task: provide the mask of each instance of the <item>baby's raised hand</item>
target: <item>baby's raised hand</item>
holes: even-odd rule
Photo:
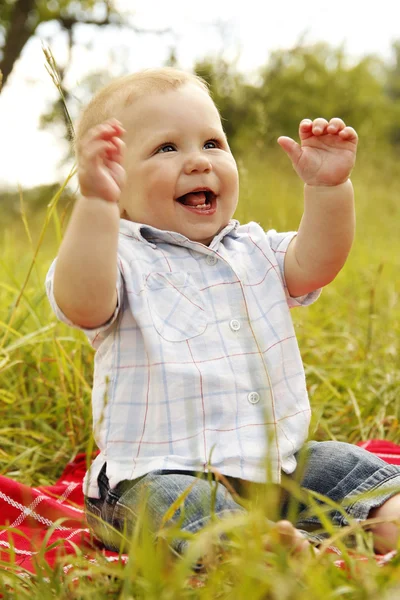
[[[83,138],[78,147],[78,177],[82,196],[100,198],[110,202],[118,202],[125,179],[125,171],[123,164],[125,145],[121,138],[125,131],[117,119],[111,119],[90,129]]]
[[[358,139],[357,134],[352,127],[347,127],[340,118],[332,118],[329,122],[322,118],[318,118],[313,121],[306,119],[301,122],[299,128],[300,146],[292,138],[281,136],[277,141],[291,159],[295,170],[304,182],[313,186],[334,186],[345,182],[348,178],[354,165]]]

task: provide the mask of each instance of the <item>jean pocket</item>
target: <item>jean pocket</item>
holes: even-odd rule
[[[154,326],[160,336],[167,341],[176,342],[181,342],[202,334],[207,326],[206,310],[202,298],[202,294],[195,284],[190,274],[183,272],[153,272],[146,277],[146,287],[148,304]]]

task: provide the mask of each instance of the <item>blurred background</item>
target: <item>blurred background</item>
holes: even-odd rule
[[[93,92],[112,78],[138,69],[168,64],[196,71],[210,82],[214,98],[223,116],[227,133],[236,156],[248,160],[274,149],[278,135],[296,135],[299,120],[305,117],[340,116],[359,131],[362,152],[397,152],[400,141],[400,5],[384,0],[377,5],[362,5],[357,2],[338,0],[334,3],[315,0],[270,2],[214,0],[203,0],[198,6],[179,0],[171,0],[167,3],[156,0],[0,0],[0,68],[3,74],[3,87],[0,93],[1,146],[0,199],[11,203],[8,191],[57,183],[63,180],[71,168],[70,133],[59,93],[46,69],[43,44],[52,51],[59,72],[61,89],[73,121]]]

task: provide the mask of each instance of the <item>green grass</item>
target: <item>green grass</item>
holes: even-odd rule
[[[313,409],[311,438],[356,442],[373,436],[400,443],[400,375],[399,358],[400,320],[399,284],[400,264],[399,208],[400,170],[395,161],[376,155],[371,162],[362,156],[353,178],[356,190],[358,223],[356,241],[345,268],[311,308],[293,311]],[[44,293],[44,278],[62,235],[64,217],[55,200],[40,214],[8,224],[0,243],[0,473],[30,485],[52,484],[70,459],[90,446],[90,395],[93,353],[82,335],[55,321]],[[97,565],[89,564],[77,553],[73,572],[62,572],[63,558],[55,570],[49,572],[39,557],[38,575],[30,579],[21,578],[16,571],[0,574],[0,592],[3,598],[134,598],[159,599],[194,598],[303,600],[346,598],[357,600],[390,600],[400,597],[398,559],[380,569],[371,558],[367,563],[356,562],[341,541],[346,532],[332,532],[345,554],[347,572],[334,567],[332,555],[293,557],[281,549],[267,556],[260,542],[267,529],[263,513],[253,509],[247,517],[233,518],[223,524],[215,523],[193,538],[191,554],[182,560],[172,561],[166,550],[168,528],[156,545],[144,528],[138,529],[132,545],[129,567],[108,563],[99,555]],[[263,160],[240,164],[242,193],[237,216],[241,221],[256,220],[266,228],[296,229],[302,212],[302,186],[283,158],[273,152]],[[200,588],[191,583],[191,563],[197,552],[211,548],[222,527],[227,535],[227,552],[221,564],[206,577],[200,578]],[[372,557],[370,538],[353,523],[357,549]]]

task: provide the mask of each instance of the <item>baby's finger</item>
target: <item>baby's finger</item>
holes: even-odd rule
[[[123,157],[125,150],[126,146],[124,141],[120,138],[116,136],[114,136],[111,140],[112,143],[114,147],[113,158],[115,160],[121,161]]]
[[[105,160],[105,165],[108,169],[115,182],[116,182],[121,190],[126,180],[126,173],[124,168],[119,164],[113,161]]]
[[[89,130],[83,138],[81,144],[81,148],[95,140],[105,139],[109,139],[114,136],[118,136],[123,135],[124,131],[122,127],[119,122],[115,119],[111,119],[95,126]]]
[[[84,135],[82,139],[77,145],[77,152],[79,157],[87,157],[89,152],[91,156],[95,147],[96,149],[96,144],[104,142],[108,144],[108,139],[114,135],[114,130],[108,125],[103,124],[95,127],[91,129]]]
[[[301,120],[299,127],[300,130],[307,131],[311,129],[313,123],[311,119],[306,119],[308,118]]]
[[[345,124],[343,120],[339,118],[331,118],[329,122],[327,129],[328,133],[333,134],[335,134],[344,129],[346,125]]]
[[[101,140],[97,140],[86,146],[82,154],[82,160],[92,161],[99,157],[106,157],[107,153],[112,152],[115,148],[114,144],[111,141],[99,139]]]
[[[299,127],[299,136],[302,141],[312,136],[312,125],[313,123],[311,119],[306,118],[301,121]]]
[[[94,127],[89,131],[105,131],[113,133],[119,136],[126,132],[122,125],[120,121],[115,118],[110,118]]]
[[[116,130],[123,133],[125,132],[125,130],[121,122],[117,119],[113,117],[104,122],[106,124],[110,125]]]
[[[339,136],[343,139],[349,141],[356,141],[358,140],[358,136],[355,130],[351,127],[345,127],[344,129],[339,132]]]
[[[280,136],[277,140],[279,144],[288,155],[295,165],[297,163],[301,155],[301,147],[292,139],[286,136]],[[300,134],[303,138],[308,135],[304,132]]]
[[[322,118],[318,118],[313,121],[312,127],[312,131],[313,135],[321,135],[325,132],[328,125],[328,123],[326,119]]]
[[[299,134],[301,138],[303,134],[311,133],[313,123],[311,119],[304,119],[300,122],[299,129]]]

